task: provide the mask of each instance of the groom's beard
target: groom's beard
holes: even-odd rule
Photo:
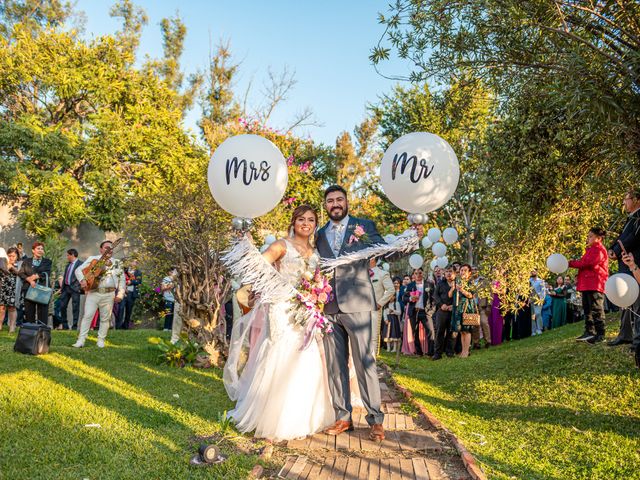
[[[338,222],[345,218],[347,216],[348,212],[348,206],[343,209],[340,207],[334,207],[328,212],[329,216],[329,218],[333,221]]]

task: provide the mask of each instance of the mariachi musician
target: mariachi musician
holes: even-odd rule
[[[79,336],[73,347],[79,348],[83,347],[89,332],[95,312],[99,309],[100,315],[100,321],[97,344],[98,348],[104,348],[106,338],[110,323],[114,302],[118,303],[123,300],[125,292],[125,277],[121,261],[112,257],[113,253],[114,243],[107,240],[100,243],[100,256],[90,256],[76,271],[76,276],[86,294],[86,300],[84,313],[79,330]]]

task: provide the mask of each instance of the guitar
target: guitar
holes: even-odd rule
[[[120,244],[123,240],[123,238],[119,238],[113,243],[111,248],[108,248],[106,252],[98,259],[93,259],[88,266],[83,269],[83,274],[85,278],[87,291],[92,290],[96,288],[102,276],[111,264],[109,260],[114,251]]]

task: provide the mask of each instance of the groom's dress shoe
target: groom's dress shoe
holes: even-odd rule
[[[382,424],[374,424],[371,428],[369,435],[370,440],[375,441],[381,441],[385,439],[384,429]]]
[[[328,435],[338,435],[346,431],[353,431],[354,429],[352,421],[346,421],[338,420],[331,426],[324,430],[324,433]]]

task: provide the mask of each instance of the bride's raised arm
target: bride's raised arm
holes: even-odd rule
[[[268,248],[261,254],[269,263],[273,265],[283,257],[286,253],[287,249],[285,241],[281,239],[270,244]]]

